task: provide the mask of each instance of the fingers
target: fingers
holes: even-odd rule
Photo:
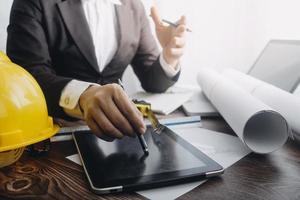
[[[96,122],[91,118],[87,120],[86,119],[87,124],[90,128],[93,133],[98,137],[108,142],[110,142],[114,141],[114,138],[112,138],[108,136],[106,136],[103,132],[98,126]]]
[[[169,49],[169,54],[173,56],[174,57],[181,57],[183,54],[184,53],[184,49],[182,48],[173,48]]]
[[[103,86],[91,87],[84,92],[80,97],[84,112],[84,117],[88,125],[91,129],[98,137],[103,139],[107,141],[111,141],[115,138],[121,139],[125,135],[133,137],[136,135],[136,131],[142,134],[146,131],[146,128],[143,121],[143,117],[131,100],[127,96],[126,94],[120,86],[116,84],[110,84]]]
[[[96,123],[99,128],[105,133],[102,133],[108,136],[113,138],[122,139],[124,135],[114,126],[101,109],[100,108],[98,109],[94,109],[91,113],[93,119]]]
[[[142,116],[136,107],[132,102],[127,96],[123,90],[119,91],[114,95],[114,99],[113,99],[116,104],[118,108],[126,118],[136,131],[137,131],[141,134],[144,134],[146,130],[145,124],[144,124]]]
[[[185,38],[180,37],[176,36],[172,39],[171,43],[171,47],[176,48],[182,48],[184,47],[186,42]]]
[[[178,24],[182,25],[186,25],[187,23],[186,18],[183,14],[183,17],[182,15],[178,23]]]
[[[168,45],[170,55],[177,57],[178,56],[180,56],[184,53],[182,53],[186,43],[186,36],[185,38],[186,30],[186,26],[184,25],[180,25],[175,29],[174,34],[174,35]],[[182,22],[184,22],[185,18],[181,18]]]
[[[165,55],[168,58],[179,59],[184,53],[184,49],[186,41],[185,38],[181,37],[174,37],[169,44],[167,48],[164,49]]]
[[[174,36],[181,37],[185,37],[186,31],[186,25],[180,25],[175,29],[174,34]]]
[[[166,48],[163,49],[164,59],[165,57],[166,62],[172,66],[177,66],[178,63],[180,58],[181,58],[184,53],[184,49],[185,45],[186,42],[184,37],[173,37],[171,41]]]
[[[151,16],[154,22],[156,27],[161,26],[162,24],[162,23],[158,10],[156,6],[152,6],[154,7],[151,7]]]
[[[131,125],[128,121],[123,115],[114,103],[115,102],[113,102],[110,107],[104,107],[102,108],[105,114],[111,121],[114,126],[124,134],[130,136],[130,137],[134,137],[136,136],[134,131]]]

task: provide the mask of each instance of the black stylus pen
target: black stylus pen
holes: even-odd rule
[[[144,152],[144,154],[149,155],[149,153],[148,146],[144,137],[144,136],[140,134],[136,134],[141,145]],[[118,80],[118,84],[124,89],[124,87],[122,82],[119,78]]]

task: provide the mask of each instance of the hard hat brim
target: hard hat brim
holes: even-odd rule
[[[0,148],[0,152],[6,151],[14,149],[16,149],[28,146],[29,145],[37,143],[42,141],[48,139],[56,134],[59,130],[59,126],[54,124],[52,127],[48,128],[45,131],[44,129],[42,134],[40,134],[41,136],[33,138],[29,140],[24,141],[24,142],[13,145],[7,146]]]

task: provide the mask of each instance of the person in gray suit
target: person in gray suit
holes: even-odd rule
[[[177,81],[180,73],[180,58],[183,54],[185,43],[186,21],[183,15],[179,21],[179,25],[175,28],[163,24],[155,6],[151,10],[151,15],[156,28],[156,34],[162,48],[160,52],[150,29],[149,21],[142,3],[138,0],[14,0],[10,17],[10,22],[8,27],[7,52],[12,61],[22,66],[32,74],[40,85],[45,95],[50,115],[56,118],[75,118],[84,119],[94,134],[103,139],[109,141],[126,136],[134,136],[136,131],[143,134],[146,129],[140,113],[117,82],[122,76],[128,65],[132,65],[134,71],[146,91],[158,93],[163,92]]]

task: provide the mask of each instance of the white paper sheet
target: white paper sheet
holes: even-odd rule
[[[173,87],[164,93],[160,94],[156,94],[143,92],[138,92],[130,96],[132,99],[143,100],[147,102],[151,103],[151,107],[154,112],[167,115],[168,114],[169,114],[175,110],[182,105],[192,97],[195,92],[190,89],[178,87]]]
[[[248,92],[238,86],[232,81],[211,69],[204,68],[200,70],[198,77],[198,82],[206,95],[212,103],[239,137],[252,151],[259,153],[269,153],[281,147],[286,141],[289,135],[288,126],[285,118],[273,109],[259,100],[255,98]]]
[[[202,117],[213,116],[219,116],[219,114],[215,107],[214,107],[204,94],[200,88],[193,96],[192,96],[190,100],[183,104],[182,108],[186,114],[191,116],[194,115],[201,115]]]
[[[187,141],[202,151],[225,168],[230,166],[245,156],[250,152],[237,137],[196,127],[190,128],[180,128],[172,128],[174,132],[175,132]],[[150,199],[157,199],[172,200],[188,192],[206,181],[198,181],[200,182],[195,182],[173,186],[154,189],[142,191],[138,191],[138,193]],[[70,156],[66,158],[76,163],[82,165],[78,154]]]
[[[66,158],[75,163],[82,166],[82,164],[79,154],[75,154],[67,157]]]
[[[255,78],[233,69],[227,69],[222,73],[227,77],[228,77],[249,92],[255,97],[274,109],[284,116],[287,120],[292,129],[296,132],[300,134],[300,98],[297,96],[285,91],[270,84],[262,81]]]
[[[251,152],[240,140],[238,137],[222,133],[201,128],[191,128],[189,129],[178,129],[172,130],[177,134],[217,162],[224,168],[228,168],[229,167],[236,162],[246,155]]]
[[[295,95],[299,97],[300,97],[300,85],[298,85],[293,93],[293,95]]]

